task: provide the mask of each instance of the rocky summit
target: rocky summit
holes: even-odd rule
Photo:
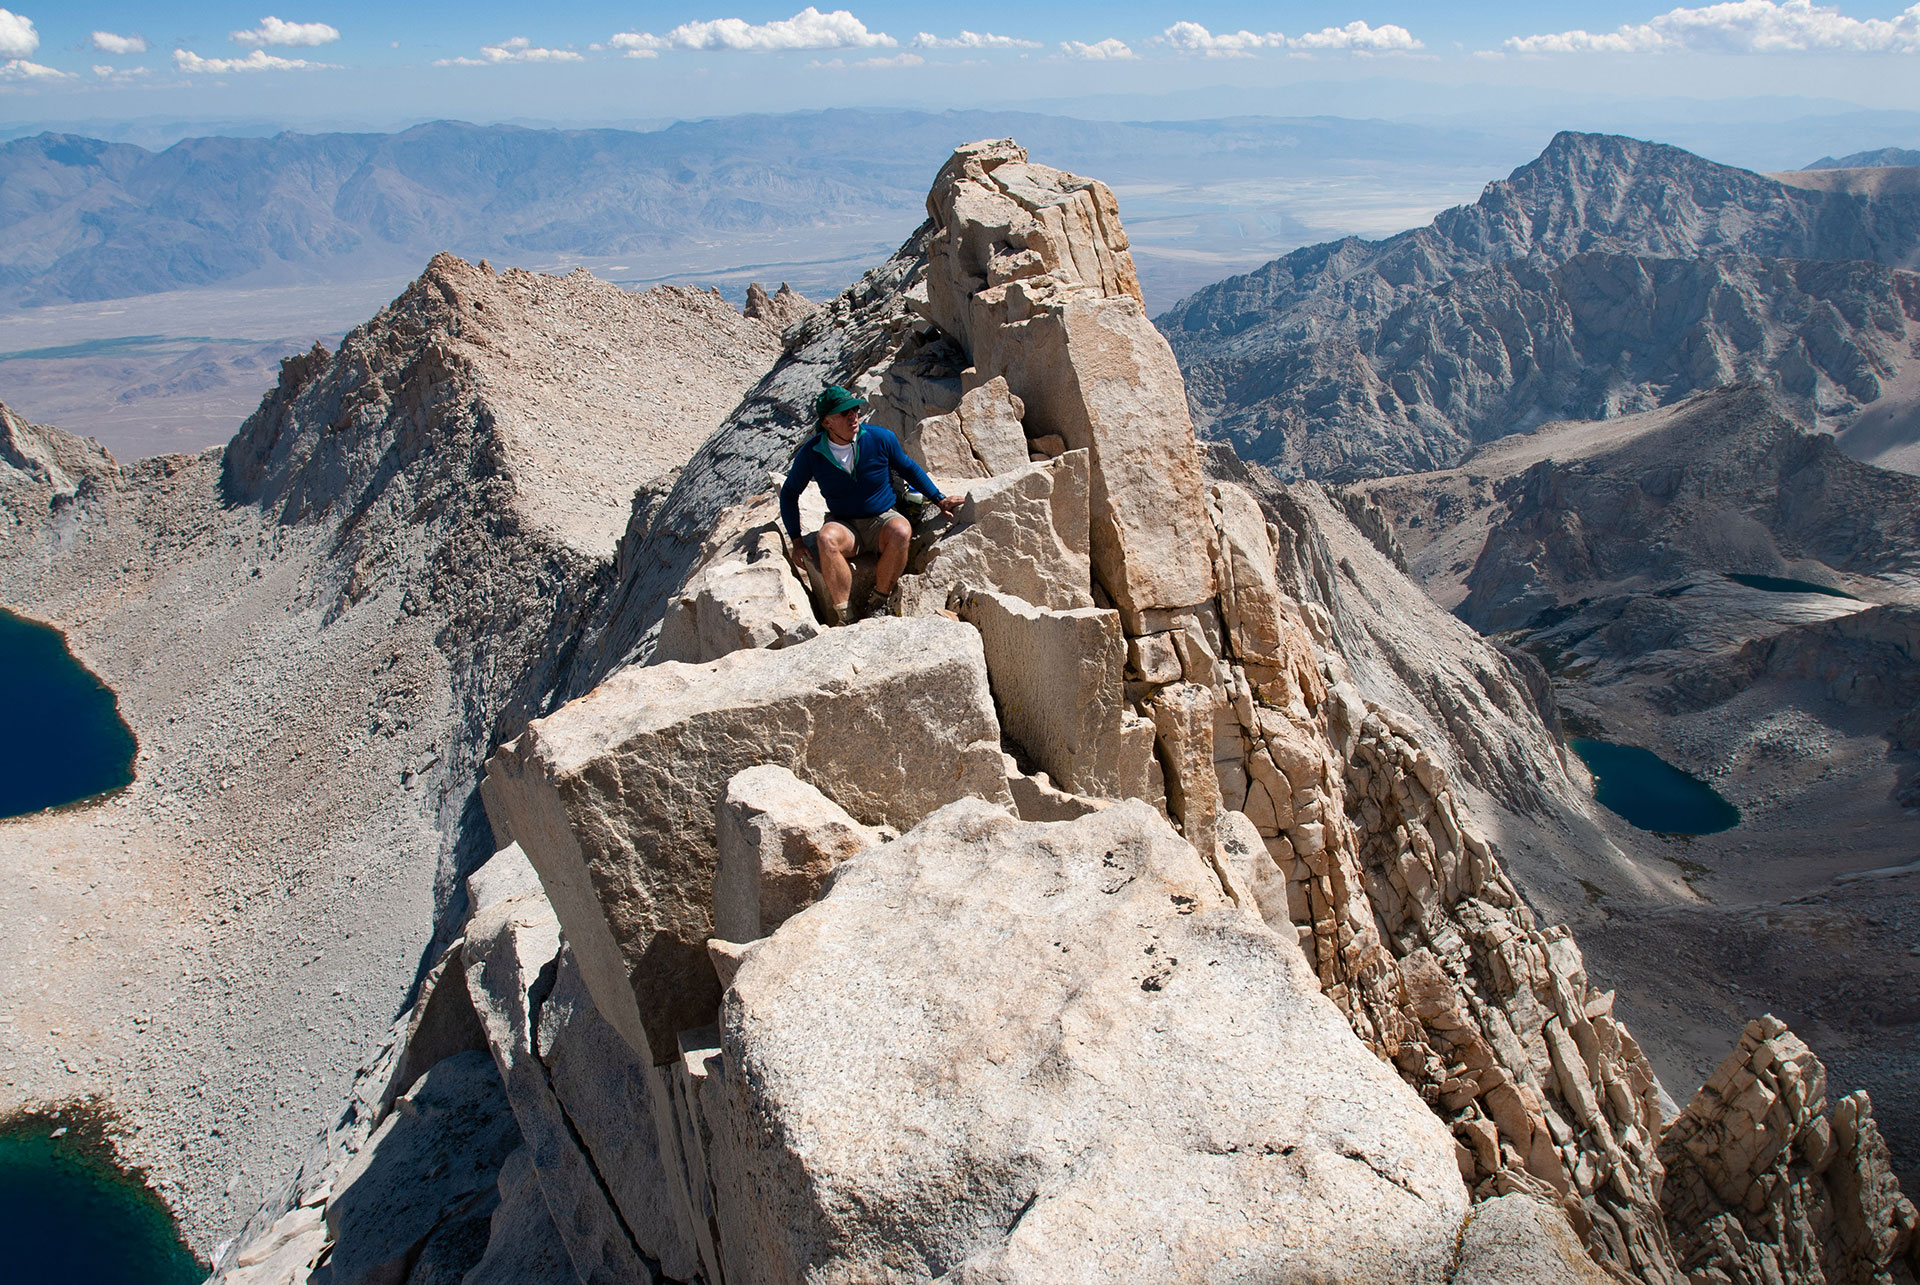
[[[1258,270],[1202,289],[1157,320],[1178,353],[1199,427],[1277,472],[1342,480],[1456,465],[1473,446],[1556,419],[1593,419],[1646,410],[1740,379],[1766,382],[1801,426],[1858,434],[1851,453],[1915,467],[1920,379],[1912,366],[1920,294],[1920,191],[1900,182],[1820,182],[1820,173],[1769,177],[1713,163],[1669,146],[1607,136],[1561,133],[1536,160],[1488,187],[1476,203],[1445,211],[1429,225],[1377,243],[1351,239],[1301,249]]]
[[[1431,1282],[1913,1281],[1915,1224],[1864,1093],[1828,1101],[1819,1059],[1775,1019],[1722,1031],[1723,1066],[1677,1106],[1623,1009],[1567,929],[1529,904],[1534,873],[1605,863],[1652,894],[1674,882],[1616,845],[1545,724],[1554,712],[1536,666],[1450,619],[1395,568],[1387,518],[1306,483],[1288,486],[1197,440],[1173,350],[1146,316],[1114,193],[998,139],[961,146],[933,178],[924,226],[849,291],[783,325],[779,350],[679,471],[639,476],[616,545],[574,562],[554,508],[499,485],[483,532],[541,532],[540,593],[514,596],[518,645],[452,690],[489,696],[451,742],[444,798],[473,804],[456,832],[489,847],[444,901],[398,1021],[312,1130],[315,1145],[212,1257],[229,1285],[360,1285],[364,1282],[1100,1282],[1122,1279]],[[423,511],[398,492],[481,461],[575,478],[566,443],[596,427],[528,417],[509,434],[467,351],[474,301],[496,316],[513,305],[440,262],[417,302],[344,356],[290,374],[225,456],[227,503],[321,526],[348,576],[340,618],[397,596],[455,641],[482,616],[470,595],[506,576],[478,537],[459,585],[422,576],[397,591],[380,543]],[[774,492],[825,381],[862,392],[962,507],[923,522],[887,613],[835,629],[789,559]],[[32,454],[44,473],[88,457],[64,442]],[[71,499],[24,526],[51,548]],[[390,376],[389,350],[452,379]],[[574,302],[540,279],[514,286],[570,310]],[[705,318],[770,339],[763,316]]]

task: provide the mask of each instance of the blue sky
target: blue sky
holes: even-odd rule
[[[815,9],[788,4],[702,3],[534,6],[480,2],[449,6],[340,0],[172,5],[9,0],[0,10],[0,121],[171,118],[387,123],[442,116],[470,119],[635,120],[842,105],[978,106],[1113,94],[1155,95],[1233,85],[1257,92],[1324,84],[1384,85],[1381,115],[1487,92],[1724,98],[1776,93],[1842,99],[1873,108],[1920,109],[1920,4],[1754,0],[1680,7],[1594,3],[1487,4],[1459,10],[1409,3],[1038,6],[989,0],[963,7],[894,3]],[[1341,99],[1339,114],[1365,114],[1365,95]]]

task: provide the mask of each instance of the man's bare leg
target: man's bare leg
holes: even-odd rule
[[[876,572],[874,591],[877,595],[885,596],[891,593],[897,578],[906,565],[912,536],[912,526],[904,517],[894,516],[883,528],[878,541],[879,560]]]
[[[839,615],[838,623],[845,623],[848,616],[852,574],[848,559],[857,546],[855,536],[847,527],[835,522],[827,522],[816,537],[815,548],[824,591],[832,607]]]

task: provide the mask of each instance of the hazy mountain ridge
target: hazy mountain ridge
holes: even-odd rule
[[[213,283],[282,264],[298,268],[353,254],[356,270],[389,270],[442,248],[551,250],[606,254],[697,236],[703,228],[781,225],[831,219],[868,200],[855,176],[822,171],[805,182],[779,182],[751,163],[712,160],[712,147],[673,128],[652,136],[614,131],[546,132],[434,123],[397,135],[282,135],[269,139],[193,139],[156,154],[131,146],[48,134],[0,148],[10,246],[0,279],[23,304],[107,298]],[[689,204],[684,190],[698,178],[711,189],[706,199]]]
[[[1527,625],[1538,611],[1594,592],[1596,586],[1641,591],[1693,576],[1733,573],[1800,576],[1824,582],[1836,572],[1865,577],[1911,576],[1920,571],[1920,479],[1860,463],[1845,456],[1829,437],[1801,433],[1757,387],[1746,385],[1677,409],[1670,426],[1632,439],[1591,458],[1547,459],[1495,486],[1506,515],[1493,527],[1471,577],[1461,616],[1485,633]]]
[[[1920,166],[1920,149],[1904,149],[1893,146],[1850,154],[1839,158],[1828,156],[1803,167],[1808,170],[1849,168],[1879,166]]]
[[[1429,163],[1440,157],[1487,163],[1511,147],[1473,134],[1372,121],[1260,119],[1122,124],[1004,112],[917,113],[843,110],[675,123],[661,130],[541,130],[437,121],[393,134],[280,134],[270,138],[190,138],[160,151],[63,134],[44,134],[0,144],[0,302],[28,305],[135,295],[240,278],[311,279],[326,273],[411,272],[440,249],[472,257],[513,252],[606,256],[709,242],[727,231],[772,231],[886,222],[886,243],[906,234],[921,218],[921,176],[962,137],[1018,133],[1089,169],[1174,181],[1245,173],[1262,177],[1353,161]]]
[[[1563,416],[1589,417],[1648,407],[1667,397],[1762,371],[1805,402],[1806,416],[1849,415],[1910,357],[1903,339],[1919,298],[1909,272],[1920,252],[1920,197],[1902,193],[1873,198],[1793,187],[1672,148],[1623,138],[1561,133],[1538,159],[1488,187],[1478,202],[1444,212],[1430,225],[1378,243],[1353,239],[1299,250],[1257,271],[1202,290],[1157,320],[1180,356],[1199,421],[1250,457],[1289,471],[1337,477],[1449,465],[1476,442]],[[1656,332],[1642,318],[1663,319],[1641,283],[1691,280]],[[1781,260],[1857,260],[1850,282],[1776,264]],[[1590,347],[1613,356],[1604,366],[1581,352]],[[1464,348],[1479,360],[1455,363],[1447,355]],[[1649,270],[1646,260],[1690,261]]]

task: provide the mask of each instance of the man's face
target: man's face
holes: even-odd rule
[[[860,419],[860,410],[855,408],[825,416],[822,422],[831,440],[839,444],[844,445],[851,442],[855,436]]]

